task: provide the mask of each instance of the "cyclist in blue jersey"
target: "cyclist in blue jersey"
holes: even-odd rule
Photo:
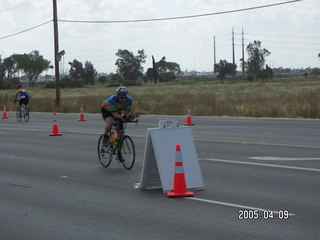
[[[15,102],[18,101],[19,101],[19,109],[21,115],[21,106],[23,103],[26,107],[28,105],[29,101],[29,95],[25,89],[23,88],[21,84],[19,84],[16,88],[17,92],[16,90],[16,97]]]
[[[106,123],[105,130],[105,138],[106,140],[116,120],[120,120],[120,121],[117,122],[121,125],[119,125],[119,130],[117,130],[117,134],[118,138],[120,138],[122,134],[123,123],[121,120],[126,120],[133,119],[134,115],[131,113],[131,109],[133,101],[131,97],[129,96],[128,95],[129,90],[125,87],[121,86],[116,89],[116,95],[114,95],[110,97],[106,100],[102,102],[101,109],[101,113],[103,118]],[[118,159],[122,159],[121,153],[119,151],[118,154]]]

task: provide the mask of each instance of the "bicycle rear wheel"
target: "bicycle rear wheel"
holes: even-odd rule
[[[123,139],[121,150],[122,156],[124,160],[122,163],[125,169],[130,170],[134,166],[135,158],[135,149],[133,141],[130,136],[126,135],[125,135]]]
[[[16,117],[18,121],[21,121],[22,117],[22,115],[19,111],[18,109],[16,112]]]
[[[29,121],[29,117],[30,117],[29,111],[27,107],[26,106],[24,110],[25,110],[24,118],[25,122],[28,122]]]
[[[97,148],[99,161],[102,166],[106,168],[107,167],[110,165],[113,155],[113,150],[111,145],[110,144],[110,139],[108,139],[108,143],[106,145],[104,142],[104,134],[102,134],[99,139]]]

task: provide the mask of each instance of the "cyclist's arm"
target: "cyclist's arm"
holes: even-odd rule
[[[132,116],[133,115],[131,111],[132,110],[124,110],[124,115],[127,116]]]
[[[133,102],[132,98],[128,96],[125,108],[123,111],[126,118],[126,119],[131,120],[134,118],[134,114],[131,111],[132,104]]]
[[[122,117],[122,115],[118,112],[112,112],[113,117],[119,119],[123,118]]]
[[[133,113],[129,110],[125,110],[123,115],[124,117],[122,118],[126,121],[133,121],[131,120],[135,119],[135,114]]]
[[[14,99],[14,103],[18,101],[19,101],[19,93],[18,91],[15,95]]]

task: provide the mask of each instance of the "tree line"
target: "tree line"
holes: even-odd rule
[[[274,74],[272,69],[267,65],[265,63],[267,57],[272,53],[266,49],[261,47],[261,41],[254,41],[251,43],[249,43],[246,49],[248,56],[247,62],[241,58],[240,60],[241,64],[241,68],[244,69],[244,73],[247,79],[251,81],[259,79],[265,80],[264,79],[272,78]],[[236,72],[237,66],[236,64],[230,63],[225,60],[220,60],[220,62],[214,65],[214,71],[219,79],[224,80],[227,76],[231,76],[231,77],[235,76]],[[307,77],[308,73],[312,74],[316,76],[320,75],[320,68],[315,68],[311,70],[307,68],[308,71],[303,74]],[[320,61],[320,52],[318,55]]]
[[[116,55],[118,57],[115,63],[117,67],[117,73],[107,76],[101,76],[98,78],[98,82],[105,83],[109,80],[114,83],[122,83],[128,85],[136,85],[138,80],[140,79],[145,82],[149,81],[160,82],[166,82],[174,80],[181,71],[179,64],[172,62],[168,62],[164,56],[160,61],[155,62],[153,55],[153,68],[149,68],[144,75],[142,64],[145,63],[146,56],[143,49],[138,51],[137,56],[125,49],[125,50],[119,49]],[[14,88],[20,81],[19,77],[15,76],[21,72],[27,77],[29,86],[34,86],[38,79],[39,75],[43,72],[53,68],[49,61],[45,59],[37,50],[35,50],[27,54],[14,54],[2,60],[0,55],[0,88]],[[90,61],[86,61],[84,64],[76,59],[72,60],[74,61],[68,63],[70,68],[67,75],[63,76],[60,82],[61,87],[81,87],[86,84],[95,84],[96,80],[97,72],[93,65]],[[55,87],[56,82],[52,81],[47,84],[46,87]]]
[[[10,88],[14,84],[19,83],[19,77],[15,77],[15,74],[21,71],[27,76],[28,80],[30,86],[34,86],[40,74],[45,70],[51,67],[49,61],[43,58],[44,57],[38,53],[40,52],[35,50],[27,54],[14,54],[2,60],[0,55],[0,88]]]
[[[122,83],[126,85],[136,85],[139,79],[145,82],[150,81],[155,83],[160,82],[167,82],[175,80],[177,76],[182,72],[179,64],[174,62],[168,62],[164,56],[160,61],[156,61],[152,55],[152,68],[148,68],[145,74],[142,66],[145,62],[147,57],[143,49],[137,51],[137,55],[125,49],[119,49],[115,55],[118,57],[115,63],[117,67],[117,72],[108,76],[100,76],[98,81],[104,85],[107,81],[115,83]],[[15,76],[21,72],[28,78],[29,86],[34,86],[38,79],[39,75],[43,72],[53,68],[49,61],[44,58],[37,49],[27,54],[14,54],[4,59],[0,58],[0,88],[11,88],[18,84],[20,80]],[[245,70],[248,80],[272,78],[273,74],[272,69],[265,65],[266,58],[272,53],[266,49],[261,47],[261,41],[254,41],[246,47],[248,57],[247,62],[240,58],[241,64],[241,68]],[[87,61],[83,64],[75,59],[68,64],[70,68],[68,74],[61,79],[61,87],[80,87],[86,84],[95,84],[98,73],[91,62]],[[225,60],[220,60],[220,62],[214,65],[213,69],[218,78],[222,80],[229,75],[235,77],[237,65],[230,63]],[[55,82],[50,82],[47,87],[55,87]],[[320,59],[320,52],[318,56]]]
[[[261,41],[254,41],[247,46],[246,49],[248,56],[247,62],[241,58],[240,60],[241,64],[241,68],[244,69],[248,79],[250,80],[259,79],[273,78],[273,72],[271,68],[266,65],[266,68],[265,65],[266,57],[272,53],[266,49],[261,47]],[[218,74],[218,78],[222,80],[228,75],[234,76],[236,73],[237,64],[229,63],[225,60],[220,60],[220,62],[214,65],[214,72]]]

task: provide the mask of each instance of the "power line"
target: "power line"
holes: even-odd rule
[[[9,35],[2,37],[0,37],[0,40],[4,39],[20,34],[34,29],[49,23],[53,21],[51,20],[48,21],[33,27],[29,28],[25,30],[23,30],[19,32]]]
[[[319,43],[315,42],[298,41],[295,41],[291,39],[277,40],[264,39],[263,42],[264,43],[268,42],[267,43],[271,42],[276,43],[282,43],[282,45],[285,44],[285,45],[289,44],[294,45],[292,44],[297,45],[297,44],[304,45],[312,45],[319,46]],[[254,39],[252,38],[253,39],[246,38],[246,40],[251,41],[257,40],[258,39]]]
[[[103,24],[124,23],[131,23],[144,22],[159,21],[163,21],[174,20],[192,18],[205,17],[209,16],[226,14],[239,12],[252,10],[270,7],[287,4],[298,2],[303,0],[291,0],[293,1],[289,1],[271,4],[253,7],[240,9],[226,11],[210,13],[204,14],[192,15],[177,17],[157,18],[150,19],[130,20],[104,20],[100,21],[96,20],[91,21],[89,20],[64,20],[62,19],[57,21],[62,22],[83,23],[98,23]]]
[[[94,21],[72,20],[57,20],[60,22],[84,23],[132,23],[143,22],[160,21],[164,21],[182,19],[192,18],[205,17],[209,16],[226,14],[252,10],[263,8],[271,7],[280,5],[289,4],[301,1],[303,0],[291,0],[293,1],[289,1],[272,4],[253,7],[240,9],[225,11],[212,13],[195,15],[183,16],[179,17],[157,18],[151,19],[129,20],[114,20],[108,21],[110,20],[104,21]],[[23,30],[19,32],[2,37],[0,37],[0,40],[4,39],[23,33],[34,29],[49,23],[53,20],[48,21],[36,26]]]
[[[249,33],[245,33],[248,35],[252,35],[263,36],[270,37],[285,38],[289,38],[287,37],[294,38],[298,38],[313,39],[317,39],[317,41],[320,37],[320,36],[312,35],[314,36],[308,36],[304,35],[306,36],[289,35],[281,35],[269,34],[265,34]],[[235,33],[238,34],[242,34],[240,33]]]
[[[17,5],[13,7],[5,9],[1,9],[0,12],[0,13],[13,10],[13,9],[20,8],[22,6],[30,4],[30,2],[25,2],[19,5]]]

